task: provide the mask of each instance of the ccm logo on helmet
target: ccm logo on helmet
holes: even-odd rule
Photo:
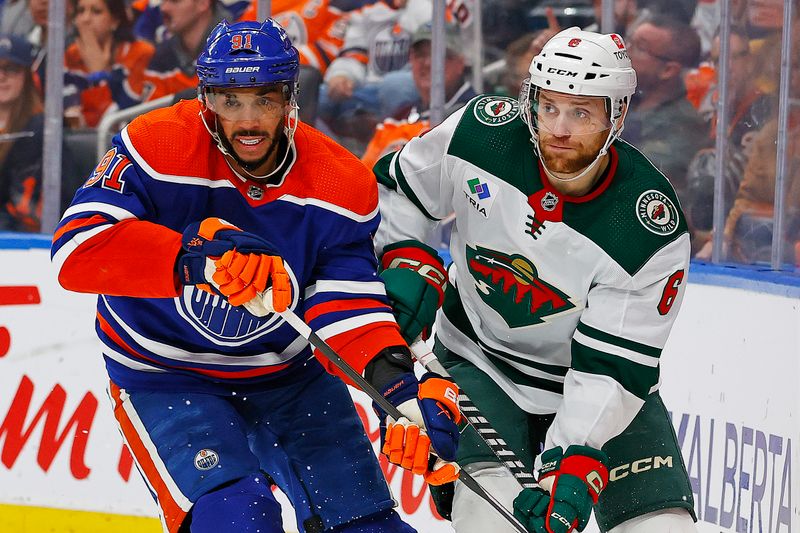
[[[256,66],[250,66],[246,67],[232,67],[226,68],[225,72],[226,74],[239,73],[252,73],[260,71],[260,67]]]
[[[555,67],[551,67],[547,69],[548,74],[549,73],[554,73],[559,75],[573,77],[577,77],[579,73],[556,68]]]

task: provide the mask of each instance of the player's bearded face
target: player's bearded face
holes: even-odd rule
[[[536,118],[536,123],[539,139],[539,149],[544,163],[551,171],[566,174],[578,173],[593,163],[608,137],[609,131],[611,125],[605,107],[605,99],[601,97],[588,97],[568,95],[551,91],[541,90],[531,112]]]
[[[285,99],[280,91],[270,91],[263,88],[246,88],[218,92],[208,96],[209,108],[217,114],[217,121],[222,130],[224,143],[243,163],[257,163],[272,159],[276,153],[283,131],[285,120]]]

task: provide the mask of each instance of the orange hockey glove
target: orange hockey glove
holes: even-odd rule
[[[186,285],[194,285],[203,290],[223,295],[232,306],[244,306],[254,316],[264,316],[274,311],[283,312],[291,302],[291,283],[280,256],[276,253],[273,245],[260,237],[243,231],[237,227],[219,218],[207,218],[201,222],[192,224],[183,233],[183,248],[185,252],[180,256],[177,266],[181,282]]]

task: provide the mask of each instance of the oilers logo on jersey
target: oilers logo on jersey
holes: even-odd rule
[[[243,307],[230,305],[224,298],[192,286],[185,286],[179,298],[175,299],[176,309],[179,315],[203,336],[213,342],[229,345],[242,345],[269,333],[279,327],[282,321],[278,314],[272,313],[264,317],[258,317],[250,313]],[[295,275],[288,263],[283,263],[292,284],[292,301],[289,309],[295,309],[298,302],[298,283]]]

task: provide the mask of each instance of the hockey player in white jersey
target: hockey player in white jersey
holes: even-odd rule
[[[659,359],[682,300],[691,250],[687,226],[674,190],[666,178],[635,148],[619,138],[637,79],[622,39],[616,34],[604,35],[572,28],[555,35],[533,60],[519,99],[487,95],[479,96],[434,129],[381,159],[374,169],[381,187],[382,222],[376,239],[387,292],[407,341],[430,330],[435,316],[435,354],[482,413],[537,477],[541,488],[524,490],[476,435],[463,433],[457,461],[509,507],[532,533],[566,533],[585,529],[593,508],[601,530],[616,533],[695,532],[692,491],[668,415],[659,395]],[[459,533],[505,533],[510,527],[456,481],[453,496],[437,490],[437,503]],[[439,220],[455,213],[450,249],[453,262],[446,275],[436,252],[423,244]]]

